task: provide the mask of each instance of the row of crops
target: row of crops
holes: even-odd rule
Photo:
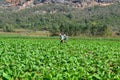
[[[1,38],[0,41],[0,80],[49,80],[120,80],[120,40],[106,40],[100,39],[102,40],[88,39],[80,39],[70,40],[66,43],[62,44],[61,45],[58,39],[36,39],[28,38],[24,39],[20,38]]]

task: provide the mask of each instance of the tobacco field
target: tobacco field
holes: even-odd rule
[[[69,39],[67,43],[60,44],[60,43],[59,39],[52,39],[26,38],[0,38],[0,80],[120,80],[120,39]]]

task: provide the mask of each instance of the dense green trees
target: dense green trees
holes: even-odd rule
[[[18,11],[14,11],[4,10],[4,11],[0,13],[0,28],[3,28],[5,32],[10,30],[5,29],[11,26],[6,27],[4,26],[9,25],[13,26],[9,29],[13,28],[24,28],[36,30],[46,30],[50,31],[54,34],[56,34],[60,32],[64,32],[74,36],[75,35],[79,35],[96,36],[109,36],[113,33],[111,32],[119,32],[116,34],[119,34],[120,28],[120,13],[119,6],[120,8],[120,3],[117,3],[112,5],[104,7],[97,6],[85,8],[85,9],[74,8],[70,6],[68,6],[61,4],[52,4],[40,6],[30,8],[23,10]],[[11,29],[10,31],[12,31]]]

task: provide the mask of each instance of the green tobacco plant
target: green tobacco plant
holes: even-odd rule
[[[15,80],[19,79],[32,80],[36,79],[39,80],[83,80],[107,80],[105,79],[111,80],[115,80],[113,79],[119,80],[120,78],[120,59],[119,61],[120,53],[120,40],[118,39],[70,39],[68,43],[63,44],[59,44],[59,40],[57,39],[42,39],[36,38],[38,39],[30,38],[0,38],[0,79]]]

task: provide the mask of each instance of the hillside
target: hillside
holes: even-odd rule
[[[61,4],[56,4],[55,3],[51,4],[39,5],[34,7],[23,9],[24,10],[11,11],[11,8],[6,10],[2,10],[0,13],[0,28],[3,28],[4,31],[10,31],[17,28],[31,29],[36,31],[37,30],[46,30],[52,32],[53,34],[57,34],[59,32],[65,32],[69,34],[70,35],[81,35],[81,34],[90,36],[101,35],[99,36],[108,35],[120,35],[120,12],[119,7],[120,9],[120,3],[116,3],[108,6],[98,6],[88,7],[84,9],[78,8],[74,8],[74,7]]]
[[[58,4],[62,4],[67,5],[78,8],[83,8],[91,6],[100,5],[104,6],[109,5],[113,3],[116,3],[120,1],[118,0],[1,0],[0,3],[0,7],[4,9],[11,8],[12,6],[12,9],[23,9],[36,6],[37,5],[52,4],[53,3]]]

